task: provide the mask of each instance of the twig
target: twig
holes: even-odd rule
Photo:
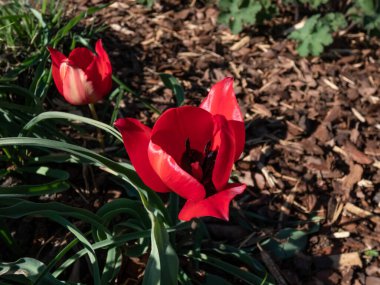
[[[362,218],[368,219],[375,223],[380,223],[380,217],[377,215],[369,211],[364,210],[360,208],[349,202],[345,204],[345,210],[346,210],[351,213]]]

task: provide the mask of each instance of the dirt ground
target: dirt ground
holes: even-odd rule
[[[246,122],[246,146],[244,154],[236,165],[235,175],[249,186],[244,199],[238,198],[234,206],[271,218],[276,224],[252,233],[224,229],[214,235],[223,237],[233,234],[238,243],[249,243],[264,235],[272,235],[288,225],[288,221],[307,221],[311,216],[322,218],[319,230],[308,236],[307,248],[290,259],[273,261],[288,284],[380,284],[379,258],[365,254],[371,249],[380,250],[380,115],[379,111],[380,101],[380,41],[376,38],[367,39],[364,33],[348,30],[338,35],[334,44],[325,51],[321,57],[300,58],[295,51],[295,44],[286,39],[286,32],[294,21],[291,17],[276,18],[262,26],[246,29],[239,35],[233,35],[227,28],[217,24],[218,11],[215,6],[198,1],[162,1],[151,9],[136,4],[133,0],[117,1],[88,20],[87,24],[105,24],[109,27],[104,32],[103,43],[110,56],[115,75],[126,83],[161,110],[175,106],[172,92],[161,83],[158,73],[169,73],[178,78],[186,92],[186,104],[197,105],[207,94],[208,88],[227,75],[235,77],[235,89]],[[123,101],[122,115],[136,117],[149,125],[158,118],[131,95]],[[72,13],[102,1],[71,1]]]

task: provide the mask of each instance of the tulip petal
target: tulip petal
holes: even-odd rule
[[[211,89],[208,95],[205,99],[200,105],[200,108],[202,108],[214,115],[223,115],[228,121],[232,122],[232,127],[235,133],[235,142],[236,140],[235,149],[235,160],[237,160],[242,152],[244,148],[245,140],[245,132],[244,123],[243,119],[238,102],[237,102],[233,87],[233,78],[227,77],[214,85]],[[235,121],[243,123],[243,124],[235,123]]]
[[[125,118],[123,119],[118,119],[114,124],[121,134],[123,139],[124,145],[132,163],[136,170],[139,176],[146,185],[152,189],[157,192],[169,192],[170,190],[163,183],[159,177],[155,172],[150,164],[148,156],[148,147],[151,135],[151,129],[144,125],[136,119],[130,118]]]
[[[76,105],[89,104],[87,103],[93,102],[94,90],[91,82],[87,80],[87,76],[81,68],[71,66],[71,65],[66,62],[61,64],[59,71],[63,84],[63,95],[67,101],[71,104]]]
[[[230,202],[236,195],[240,194],[245,190],[246,186],[245,184],[236,183],[234,184],[229,184],[227,189],[224,190],[203,200],[198,201],[194,201],[188,200],[183,207],[180,212],[178,218],[183,221],[188,221],[193,218],[200,217],[209,216],[229,221],[229,206]]]
[[[228,77],[213,85],[208,95],[199,107],[206,110],[212,114],[215,115],[219,114],[225,116],[227,120],[244,121],[238,104],[236,98],[233,87],[233,78]]]
[[[206,144],[212,140],[214,127],[214,122],[211,114],[208,112],[200,108],[191,106],[184,106],[182,107],[169,109],[164,113],[160,117],[153,128],[152,135],[152,141],[156,144],[163,148],[164,151],[172,156],[177,163],[180,163],[183,154],[186,148],[186,141],[189,140],[191,149],[196,150],[203,154]]]
[[[58,67],[59,67],[60,64],[68,58],[63,54],[57,50],[53,48],[49,47],[48,48],[48,49],[50,53],[52,61],[52,63]]]
[[[225,188],[230,176],[234,161],[235,155],[234,151],[235,147],[235,140],[234,133],[225,117],[220,115],[214,115],[215,127],[215,135],[213,140],[213,144],[212,148],[217,150],[217,154],[213,171],[212,176],[212,180],[215,187],[218,192]]]
[[[152,167],[157,174],[164,183],[169,188],[180,196],[186,199],[191,200],[202,200],[205,196],[205,190],[202,184],[178,165],[173,157],[164,151],[160,146],[156,144],[151,140],[149,144],[148,151],[148,156]]]
[[[63,83],[60,74],[60,66],[63,62],[67,60],[66,56],[57,50],[52,48],[48,47],[48,49],[50,53],[52,61],[52,75],[56,86],[59,92],[59,93],[63,95]]]
[[[95,49],[97,54],[96,61],[97,66],[102,79],[103,80],[109,77],[112,73],[112,69],[110,61],[108,55],[104,49],[102,43],[101,39],[99,39],[96,43]]]
[[[244,150],[245,142],[245,127],[244,122],[239,121],[235,121],[231,120],[233,121],[228,121],[229,124],[231,129],[233,130],[235,139],[235,154],[234,159],[235,161],[238,160],[241,154]]]
[[[86,72],[87,77],[88,76],[89,80],[93,82],[97,97],[96,100],[97,101],[101,99],[111,91],[112,85],[112,69],[110,61],[107,54],[103,48],[101,40],[98,40],[96,44],[95,51],[96,49],[97,54],[94,58],[93,62],[87,67]]]
[[[81,68],[84,72],[88,66],[95,60],[95,55],[88,49],[84,47],[78,47],[71,51],[71,52],[68,58],[71,65],[72,65],[79,68]]]

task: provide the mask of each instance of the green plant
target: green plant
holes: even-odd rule
[[[299,44],[297,48],[298,53],[302,56],[306,56],[310,54],[314,56],[320,55],[323,51],[324,47],[330,45],[333,41],[332,33],[340,29],[344,28],[347,24],[343,14],[339,13],[330,13],[321,18],[321,14],[313,15],[311,18],[307,19],[302,28],[294,31],[289,35],[289,38],[296,40]]]
[[[299,2],[306,5],[310,5],[310,7],[314,8],[312,9],[317,9],[320,5],[328,3],[329,0],[299,0]]]
[[[122,99],[127,93],[131,94],[145,112],[160,113],[147,99],[132,90],[118,78],[111,76],[116,87],[97,109],[99,119],[90,119],[77,113],[86,114],[86,108],[57,103],[51,99],[54,91],[51,85],[50,63],[46,49],[47,45],[73,49],[78,41],[89,49],[93,36],[92,32],[77,27],[81,20],[106,6],[93,7],[69,19],[63,20],[61,7],[55,1],[41,0],[32,8],[23,2],[12,1],[12,9],[1,10],[0,21],[19,20],[7,24],[4,29],[9,36],[4,49],[12,60],[4,67],[5,75],[0,79],[0,236],[2,249],[0,253],[0,284],[93,284],[98,285],[122,283],[124,265],[137,256],[144,262],[144,275],[137,281],[144,284],[232,284],[274,285],[274,280],[263,264],[252,255],[258,253],[256,244],[233,246],[211,239],[206,219],[194,219],[190,222],[181,222],[178,218],[179,209],[183,206],[175,193],[160,196],[145,185],[129,162],[120,158],[126,157],[121,134],[112,125],[119,115]],[[278,232],[270,227],[279,223],[245,208],[243,204],[240,210],[225,208],[231,215],[231,221],[238,221],[248,233],[263,227],[274,232],[269,236],[259,237],[257,242],[276,255],[283,254],[288,258],[302,250],[306,243],[306,237],[310,232],[294,226],[301,226],[297,222]],[[44,247],[38,248],[38,253],[32,257],[26,257],[25,250],[20,249],[17,238],[13,233],[15,222],[24,219],[42,224],[48,220],[56,226],[52,242],[48,239],[43,240],[44,244],[53,254],[47,257],[43,253]],[[116,183],[119,196],[109,198],[106,193],[88,188],[81,193],[77,183],[86,184],[82,179],[96,180],[98,174],[106,175],[107,182]],[[185,93],[180,81],[170,74],[159,74],[164,86],[171,89],[176,104],[181,107],[185,100]],[[225,148],[225,155],[244,147],[244,135],[240,135],[240,139]],[[206,146],[204,150],[211,165],[201,164],[208,177],[214,154]],[[76,283],[66,281],[77,266],[83,269]],[[226,115],[237,116],[236,111],[229,113],[231,104],[216,104]],[[185,158],[194,160],[198,154],[189,146]],[[225,140],[231,138],[233,124],[225,126]],[[184,162],[195,171],[200,160],[196,161]],[[189,117],[189,128],[195,135],[200,129],[192,129],[194,117]],[[84,207],[72,202],[80,197],[86,202]],[[17,16],[17,10],[21,6],[26,22]],[[261,6],[270,10],[270,1],[260,1]],[[100,134],[107,149],[95,138],[95,134]],[[240,133],[244,133],[244,123],[240,116]],[[86,177],[84,169],[91,169],[93,176]],[[229,172],[223,174],[226,184],[229,179]],[[96,205],[92,204],[94,196],[101,201]],[[211,132],[217,142],[221,136],[216,133]],[[80,173],[84,177],[74,178],[72,173]],[[226,167],[221,160],[219,169],[223,171]],[[63,243],[54,243],[58,235]],[[200,172],[194,172],[195,177],[199,178]],[[330,20],[331,27],[338,24]],[[178,131],[184,131],[179,124]],[[54,111],[59,106],[62,111]],[[131,137],[137,145],[136,137]],[[221,119],[219,114],[214,121]],[[27,45],[33,39],[33,44]]]
[[[349,9],[347,13],[351,20],[355,23],[362,27],[369,33],[376,32],[380,32],[380,5],[379,1],[375,0],[355,0],[353,6]]]
[[[148,7],[152,7],[154,3],[155,0],[138,0],[137,2],[140,4],[144,5]]]
[[[273,5],[271,0],[220,0],[219,5],[220,13],[218,18],[218,22],[229,26],[232,32],[236,34],[242,31],[243,27],[246,25],[252,25],[263,20],[263,19],[273,15],[275,12],[275,6]]]
[[[244,27],[261,23],[263,19],[270,19],[277,15],[277,8],[281,7],[280,11],[293,9],[298,17],[303,16],[307,18],[302,27],[297,29],[288,35],[288,38],[295,40],[298,44],[297,50],[301,56],[307,56],[309,55],[318,56],[323,52],[325,47],[329,46],[333,41],[333,35],[337,32],[342,30],[349,24],[365,29],[368,34],[378,33],[380,30],[380,2],[375,0],[355,0],[350,2],[337,4],[327,0],[286,0],[282,2],[281,6],[277,6],[269,0],[242,0],[238,1],[230,0],[220,0],[218,4],[220,12],[218,22],[229,26],[232,32],[236,34],[241,32]],[[301,11],[306,15],[297,15]]]

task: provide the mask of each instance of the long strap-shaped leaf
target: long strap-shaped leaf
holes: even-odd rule
[[[81,147],[62,142],[45,139],[19,137],[15,138],[4,138],[0,139],[0,147],[12,145],[25,146],[31,146],[64,150],[68,152],[91,161],[96,165],[105,167],[105,170],[119,176],[135,187],[145,208],[148,212],[151,220],[153,229],[151,236],[152,250],[149,262],[150,266],[147,269],[145,278],[155,283],[150,284],[173,285],[177,284],[178,262],[178,258],[171,246],[168,238],[168,234],[164,224],[168,224],[168,216],[164,206],[158,195],[145,186],[132,168],[128,167],[124,164],[117,163],[103,156]],[[160,274],[156,274],[156,268],[160,270]]]
[[[40,273],[46,268],[46,265],[34,258],[25,257],[21,258],[14,262],[0,262],[0,274],[3,280],[2,281],[9,279],[9,281],[13,281],[15,283],[1,283],[4,284],[25,284],[20,279],[20,283],[17,282],[20,276],[20,275],[24,276],[25,275],[28,280],[37,284]],[[43,278],[40,279],[40,284],[49,285],[68,285],[68,283],[59,280],[55,278],[50,274],[46,274]],[[14,274],[17,273],[22,272],[23,274]],[[27,284],[32,284],[28,282]]]
[[[66,219],[61,216],[59,211],[49,209],[49,206],[44,209],[39,209],[38,204],[30,203],[32,202],[23,201],[18,203],[13,206],[1,208],[0,217],[14,218],[21,217],[27,215],[37,215],[46,217],[55,221],[60,224],[68,230],[83,244],[85,253],[88,254],[90,260],[92,273],[93,275],[94,284],[100,285],[100,275],[99,266],[95,252],[91,244],[78,228],[76,227]],[[103,226],[100,224],[101,228]],[[18,199],[14,199],[15,201]]]
[[[111,238],[111,236],[106,228],[103,226],[101,218],[89,211],[68,206],[57,202],[43,203],[37,203],[15,198],[2,198],[0,205],[0,217],[11,218],[18,218],[30,215],[43,216],[57,222],[72,232],[85,247],[84,251],[88,254],[92,265],[92,269],[94,280],[94,284],[101,284],[98,264],[95,253],[90,243],[80,231],[66,219],[62,217],[66,216],[78,218],[82,221],[88,222],[101,233],[106,238]]]
[[[19,185],[6,187],[0,186],[0,198],[9,197],[18,197],[37,196],[61,192],[67,190],[70,186],[67,180],[69,176],[68,172],[56,169],[51,169],[47,167],[41,166],[39,167],[21,167],[17,169],[23,173],[31,173],[34,175],[40,175],[54,179],[53,181],[42,183],[35,185]]]
[[[195,253],[191,250],[189,253],[184,255],[205,263],[211,266],[222,270],[244,281],[248,284],[255,285],[274,285],[265,279],[261,278],[250,272],[243,270],[237,266],[233,265],[229,263],[203,253]]]
[[[151,236],[151,231],[147,229],[146,231],[142,231],[130,233],[123,235],[119,237],[110,238],[97,242],[92,245],[93,249],[95,250],[103,248],[110,248],[119,246],[124,244],[130,241]],[[74,254],[73,256],[68,259],[52,274],[54,277],[58,277],[65,269],[77,260],[86,254],[85,250],[82,249]],[[184,223],[174,227],[166,229],[168,233],[182,230],[187,229],[191,226],[189,223]],[[67,245],[61,252],[67,252],[69,247],[72,248],[73,245]],[[62,254],[60,252],[57,256]]]
[[[77,121],[94,126],[94,127],[99,128],[109,133],[114,136],[122,142],[122,138],[119,132],[114,128],[106,124],[96,120],[73,114],[63,112],[51,111],[42,113],[35,117],[27,123],[21,131],[19,136],[27,135],[32,129],[36,125],[40,122],[44,120],[59,119],[64,119],[72,121]]]

